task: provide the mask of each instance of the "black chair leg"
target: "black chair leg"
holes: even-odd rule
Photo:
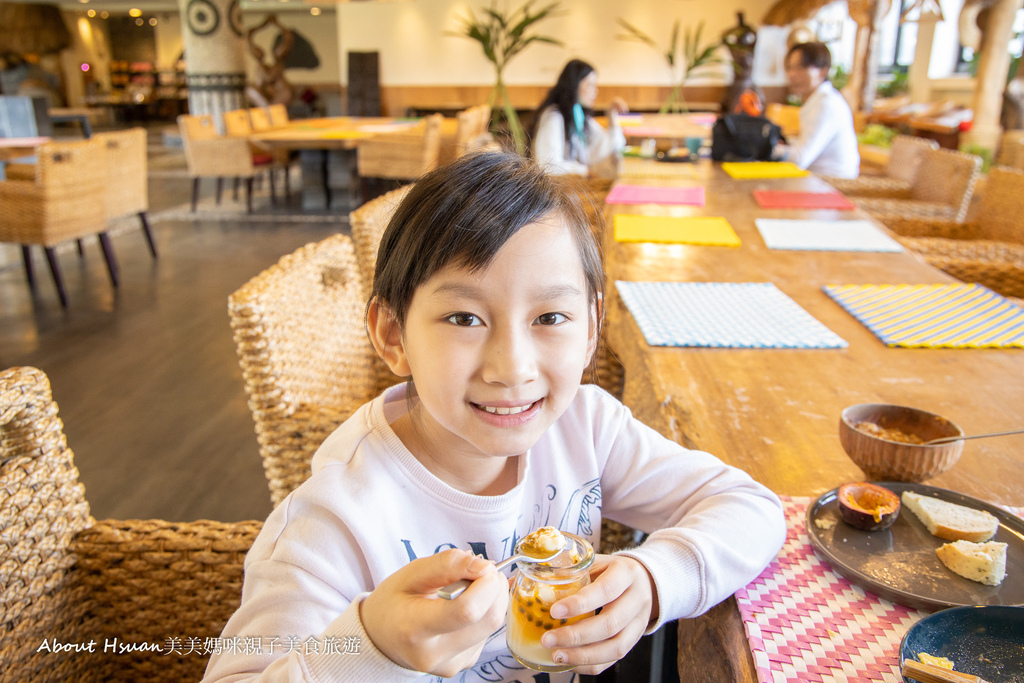
[[[67,295],[61,272],[57,255],[54,247],[48,246],[44,248],[49,266],[55,283],[60,301],[63,308],[67,308],[68,302]]]
[[[252,199],[254,181],[254,177],[250,176],[251,177],[246,178],[246,205],[248,213],[252,213],[253,208]]]
[[[284,169],[284,175],[285,193],[286,203],[290,201],[290,167],[286,165]]]
[[[271,198],[271,204],[276,206],[277,202],[276,191],[276,185],[275,181],[274,170],[271,168],[268,172],[269,181]]]
[[[35,287],[35,281],[30,248],[28,245],[22,245],[21,248],[26,278],[30,289],[34,291]]]
[[[193,180],[192,195],[191,207],[192,213],[195,213],[197,209],[197,205],[199,197],[200,183],[200,178],[196,176]]]
[[[119,271],[117,262],[109,235],[105,232],[100,232],[99,237],[105,259],[113,286],[118,288],[119,282]]]
[[[143,231],[153,258],[156,259],[158,255],[153,234],[148,220],[147,213],[144,211],[139,213],[139,217],[141,221]]]
[[[218,177],[216,181],[216,204],[219,206],[221,203],[223,181],[223,177]]]
[[[239,199],[239,192],[240,178],[236,176],[233,180],[233,201],[237,202]]]
[[[85,254],[83,242],[81,238],[76,240],[78,253],[80,257],[84,257]]]

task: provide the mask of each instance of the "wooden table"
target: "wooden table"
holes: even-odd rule
[[[38,147],[50,141],[50,137],[32,137],[30,138],[0,138],[0,163],[9,161],[23,157],[33,155]]]
[[[753,189],[831,190],[818,178],[732,181],[716,163],[697,163],[698,180],[627,180],[640,185],[704,184],[707,198],[706,207],[608,206],[609,227],[616,213],[726,216],[743,242],[740,248],[618,243],[606,236],[605,252],[608,275],[607,339],[625,367],[624,401],[640,419],[680,444],[708,451],[747,472],[779,494],[811,497],[865,476],[846,455],[837,438],[841,409],[857,403],[875,402],[911,405],[951,418],[969,434],[998,431],[1020,426],[1024,392],[1024,350],[889,348],[821,291],[825,284],[944,283],[953,279],[908,253],[782,251],[767,249],[754,224],[755,217],[798,218],[864,218],[856,212],[762,210],[750,195]],[[772,282],[850,345],[837,350],[672,348],[648,346],[613,285],[614,280]],[[680,621],[680,659],[690,676],[707,670],[696,681],[755,681],[753,663],[733,597],[699,619]],[[1000,504],[1024,505],[1023,437],[967,441],[961,459],[951,470],[928,482]]]
[[[298,150],[303,179],[302,203],[304,209],[335,208],[347,210],[352,208],[351,195],[354,188],[355,164],[354,153],[360,142],[378,135],[407,130],[418,124],[419,120],[384,117],[330,117],[326,118],[296,120],[287,125],[251,135],[250,139],[254,144],[269,150]]]
[[[680,145],[689,137],[697,137],[703,140],[710,139],[711,129],[715,119],[715,114],[703,113],[669,114],[627,114],[620,118],[622,129],[629,144],[639,144],[642,140],[655,139],[660,146],[671,145]]]

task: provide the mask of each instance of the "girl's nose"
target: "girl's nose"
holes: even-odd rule
[[[538,373],[537,362],[537,350],[528,332],[508,332],[492,335],[485,348],[483,363],[483,379],[489,383],[496,383],[511,387],[517,387],[535,379]]]

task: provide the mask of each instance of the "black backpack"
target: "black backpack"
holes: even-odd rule
[[[745,114],[728,114],[717,118],[712,131],[712,159],[716,161],[761,161],[770,160],[774,146],[783,140],[781,128],[764,117],[756,117]]]

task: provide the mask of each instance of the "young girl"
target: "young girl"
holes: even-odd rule
[[[557,81],[537,110],[532,138],[532,149],[535,160],[549,173],[615,177],[617,156],[625,148],[626,140],[619,123],[618,114],[627,112],[628,108],[621,98],[614,98],[609,108],[610,129],[606,130],[592,118],[597,95],[597,74],[591,65],[575,58],[566,64]]]
[[[685,449],[636,421],[624,406],[595,385],[580,386],[600,335],[603,276],[600,255],[583,211],[564,187],[530,162],[504,153],[468,156],[423,178],[400,205],[381,242],[367,321],[373,344],[394,372],[410,379],[364,406],[327,439],[313,459],[313,476],[274,510],[246,559],[242,605],[223,630],[222,653],[213,655],[205,680],[426,681],[437,675],[469,682],[538,680],[511,656],[504,641],[509,584],[492,563],[510,556],[517,541],[540,526],[551,525],[587,538],[598,549],[602,515],[649,533],[642,546],[612,555],[599,555],[591,571],[592,585],[550,606],[551,617],[563,619],[602,608],[599,615],[548,631],[542,641],[558,662],[578,667],[548,680],[565,682],[602,671],[627,653],[640,637],[670,620],[699,615],[753,579],[780,549],[785,533],[780,503],[771,492],[709,454]],[[460,579],[475,580],[463,594],[452,601],[437,599],[436,590]]]

